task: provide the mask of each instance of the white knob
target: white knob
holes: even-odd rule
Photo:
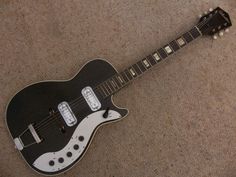
[[[212,12],[213,10],[213,8],[211,8],[210,7],[209,12]]]
[[[225,32],[228,33],[229,32],[229,28],[225,29]]]
[[[215,40],[218,38],[217,35],[214,35],[213,38]]]
[[[202,16],[202,14],[201,14],[197,17],[201,18]]]
[[[207,15],[208,13],[209,12],[205,11],[204,14]]]
[[[221,38],[224,34],[224,32],[222,31],[221,32],[220,30],[219,35]]]

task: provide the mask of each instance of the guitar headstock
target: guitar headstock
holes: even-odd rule
[[[232,24],[228,13],[223,10],[219,7],[218,7],[213,10],[211,7],[209,10],[209,12],[205,12],[203,16],[200,16],[200,18],[199,22],[197,26],[203,35],[212,35],[214,39],[217,39],[217,35],[215,34],[219,33],[219,36],[223,36],[224,32],[228,32],[228,28],[233,25]]]

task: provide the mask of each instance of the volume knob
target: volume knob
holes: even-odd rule
[[[66,156],[67,154],[67,157],[72,157],[72,153],[71,152],[67,152]]]

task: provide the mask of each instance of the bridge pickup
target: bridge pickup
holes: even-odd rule
[[[70,107],[68,103],[64,101],[65,102],[61,102],[58,106],[58,109],[64,120],[69,127],[70,127],[76,124],[77,123],[77,119]]]
[[[83,88],[81,92],[84,98],[92,111],[96,111],[100,109],[101,108],[101,104],[94,92],[92,88],[90,86],[86,86],[88,87]]]

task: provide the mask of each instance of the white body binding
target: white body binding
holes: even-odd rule
[[[101,110],[91,114],[82,120],[74,132],[73,135],[68,143],[64,148],[59,151],[55,152],[49,152],[44,154],[40,156],[34,161],[33,166],[42,171],[47,172],[55,172],[61,170],[65,168],[71,164],[79,158],[85,150],[94,131],[100,124],[105,122],[121,118],[121,116],[118,112],[113,110],[109,110],[109,113],[107,118],[103,118],[102,114],[106,111],[105,110]],[[64,158],[64,162],[59,164],[58,160],[60,157]],[[72,157],[67,157],[66,153],[69,151],[72,152]],[[84,139],[85,140],[79,142],[78,137],[83,135]],[[80,145],[78,150],[74,150],[73,147],[76,144]],[[54,166],[50,166],[49,163],[50,160],[52,160],[55,162]]]

